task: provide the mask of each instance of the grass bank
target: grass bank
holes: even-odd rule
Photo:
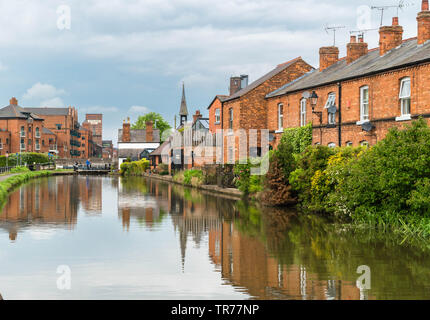
[[[34,171],[30,171],[27,169],[19,169],[10,173],[10,175],[2,176],[3,180],[0,181],[0,203],[4,203],[9,195],[13,190],[29,180],[37,178],[50,176],[58,174],[73,173],[71,170],[52,170]]]

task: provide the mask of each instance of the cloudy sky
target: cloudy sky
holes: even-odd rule
[[[337,43],[343,56],[350,31],[357,29],[357,22],[368,21],[356,10],[361,6],[376,6],[396,4],[397,0],[346,1],[298,0],[94,0],[18,0],[14,1],[0,0],[0,100],[0,106],[6,106],[11,96],[17,97],[21,106],[78,107],[81,122],[86,113],[104,113],[104,139],[116,139],[117,130],[128,115],[133,121],[140,114],[150,111],[159,112],[173,124],[174,115],[179,109],[181,94],[181,82],[185,82],[187,98],[190,114],[199,108],[206,115],[208,105],[216,94],[227,94],[228,80],[231,75],[249,74],[251,82],[283,62],[301,56],[312,65],[318,67],[318,50],[321,46],[332,45],[333,37],[325,32],[324,26],[340,25],[347,27],[337,32]],[[399,14],[405,38],[416,36],[416,15],[420,8],[421,0],[405,0],[406,6]],[[370,31],[365,35],[371,49],[378,45],[378,31]],[[372,28],[379,27],[380,13],[375,9],[371,15]],[[384,24],[388,24],[396,12],[394,8],[385,11]],[[71,19],[68,25],[68,8]]]

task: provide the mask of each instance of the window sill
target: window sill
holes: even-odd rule
[[[233,136],[234,135],[234,131],[231,129],[227,129],[229,130],[226,135],[229,136]]]
[[[213,124],[217,125],[220,125],[220,122],[216,122]]]
[[[359,120],[361,121],[357,121],[356,124],[357,125],[361,125],[367,122],[370,122],[370,120]]]
[[[284,133],[284,130],[282,129],[278,129],[280,130],[276,130],[275,133]]]
[[[399,117],[395,117],[397,118],[394,120],[399,121],[407,121],[412,119],[410,114],[406,115],[403,115]]]

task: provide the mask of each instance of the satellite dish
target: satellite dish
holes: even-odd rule
[[[331,106],[327,109],[328,113],[333,114],[335,114],[337,111],[337,107],[335,106]]]
[[[369,132],[374,128],[373,124],[370,122],[368,121],[362,124],[362,128],[364,131]]]
[[[309,99],[311,95],[312,94],[308,91],[304,91],[306,92],[303,92],[302,97],[305,99]]]

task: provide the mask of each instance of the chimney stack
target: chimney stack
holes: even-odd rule
[[[349,42],[347,45],[347,64],[349,64],[356,60],[362,56],[367,54],[368,52],[368,44],[364,42],[363,36],[360,35],[358,39],[359,39],[358,43],[357,40],[356,36],[351,36],[350,44]]]
[[[146,142],[153,142],[153,122],[151,121],[147,121],[146,124]]]
[[[199,110],[197,110],[195,114],[194,116],[193,114],[193,123],[195,123],[197,119],[202,118],[202,116]]]
[[[122,141],[123,142],[129,142],[131,141],[130,130],[130,121],[124,121],[123,124]]]
[[[230,96],[231,96],[240,90],[241,90],[241,84],[242,80],[241,77],[231,77],[230,80]]]
[[[329,47],[324,47],[320,48],[319,52],[320,56],[320,66],[319,70],[322,71],[331,66],[339,61],[339,50],[336,46],[333,46]]]
[[[13,96],[10,100],[10,105],[14,105],[17,106],[18,104],[18,102],[16,98],[14,97]]]
[[[423,0],[422,3],[422,11],[418,13],[417,19],[418,23],[418,43],[419,45],[423,44],[427,41],[430,40],[430,17],[429,4],[428,0]]]
[[[403,28],[399,24],[398,17],[394,17],[393,20],[392,26],[382,26],[379,31],[380,35],[380,39],[379,44],[380,48],[380,55],[383,56],[389,51],[397,47],[402,44],[403,38]]]

